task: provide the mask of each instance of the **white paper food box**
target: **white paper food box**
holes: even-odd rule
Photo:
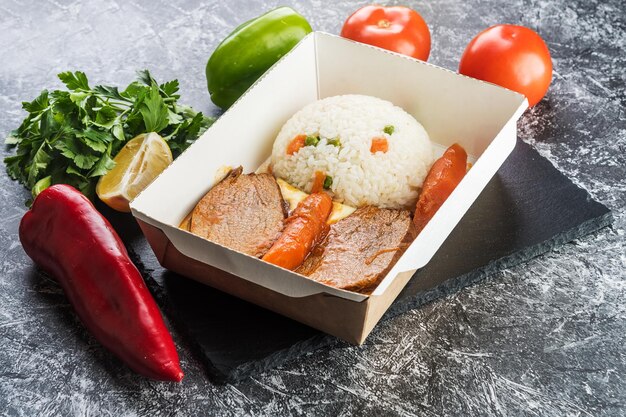
[[[309,35],[275,65],[227,111],[185,152],[131,203],[131,209],[162,266],[341,338],[352,343],[361,344],[414,273],[428,262],[516,145],[516,122],[527,107],[527,100],[521,95],[497,86],[462,76],[448,70],[401,55],[320,32]],[[225,166],[243,166],[244,173],[253,172],[269,157],[274,139],[282,126],[294,113],[315,100],[342,94],[365,94],[388,100],[410,113],[424,126],[432,141],[443,149],[456,142],[462,145],[475,162],[463,180],[370,296],[336,289],[201,238],[178,228],[182,220],[220,177],[216,174]]]

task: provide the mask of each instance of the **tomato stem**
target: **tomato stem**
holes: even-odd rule
[[[390,21],[386,19],[381,19],[383,20],[379,20],[377,24],[378,27],[383,29],[388,28],[392,25],[391,24]]]

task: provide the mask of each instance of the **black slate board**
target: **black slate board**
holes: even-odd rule
[[[528,260],[554,248],[610,224],[612,219],[609,209],[592,199],[588,193],[575,185],[529,145],[519,140],[516,148],[427,266],[417,272],[382,319],[388,319],[471,284],[499,270]],[[178,331],[182,333],[206,368],[210,378],[217,382],[239,379],[272,367],[321,347],[337,343],[337,339],[294,321],[168,271],[159,274],[160,270],[143,267],[144,273],[153,292]],[[150,254],[145,246],[137,248],[131,243],[131,254],[140,265]],[[137,228],[115,223],[129,221],[107,213],[118,230],[131,230],[130,235],[137,234]],[[122,236],[127,241],[129,232]]]

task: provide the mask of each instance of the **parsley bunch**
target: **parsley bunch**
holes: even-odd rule
[[[120,92],[117,87],[99,85],[91,88],[84,72],[64,72],[57,75],[69,91],[56,90],[51,92],[45,90],[31,102],[23,102],[22,106],[29,114],[19,127],[10,133],[4,143],[17,148],[16,155],[4,159],[8,174],[32,190],[34,195],[51,184],[62,183],[73,185],[92,199],[98,178],[112,169],[115,164],[113,158],[126,142],[141,133],[157,132],[164,138],[175,156],[184,150],[212,124],[213,120],[187,106],[177,104],[179,85],[177,79],[159,85],[147,70],[138,72],[138,78]]]

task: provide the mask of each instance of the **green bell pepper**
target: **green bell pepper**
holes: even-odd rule
[[[303,38],[312,31],[311,27],[304,17],[288,7],[279,7],[241,25],[220,43],[209,59],[206,68],[206,74],[208,89],[213,103],[226,110],[260,77],[276,62],[287,53]]]

